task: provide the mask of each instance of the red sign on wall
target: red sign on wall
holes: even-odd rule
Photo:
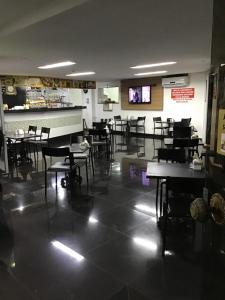
[[[172,99],[177,101],[178,100],[193,100],[193,99],[195,95],[195,88],[172,88],[171,91],[171,97]]]

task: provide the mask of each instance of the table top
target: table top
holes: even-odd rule
[[[170,123],[169,122],[165,121],[155,121],[155,123],[166,124]]]
[[[5,137],[10,139],[19,140],[28,139],[32,138],[41,137],[41,135],[39,134],[29,134],[31,133],[17,134],[8,132],[8,133],[5,134]]]
[[[169,178],[167,177],[174,178],[181,178],[200,179],[204,179],[206,178],[206,174],[204,169],[200,171],[198,170],[193,170],[190,166],[189,164],[172,163],[160,162],[148,162],[147,166],[147,170],[146,177],[149,178]]]

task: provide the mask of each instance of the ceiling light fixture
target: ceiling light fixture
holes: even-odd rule
[[[93,75],[97,73],[93,72],[89,71],[91,72],[87,72],[73,73],[65,75],[67,76],[72,76],[70,77],[81,76]]]
[[[63,61],[65,62],[61,62],[47,65],[37,67],[40,69],[50,69],[55,68],[68,66],[76,64],[75,62],[69,61]]]
[[[131,67],[129,68],[134,69],[139,69],[146,68],[157,67],[161,66],[170,65],[176,64],[176,62],[164,62],[160,63],[149,64],[143,65],[139,65]]]
[[[163,74],[169,72],[167,71],[152,71],[154,72],[149,72],[139,73],[133,74],[136,76],[144,76],[148,75]]]

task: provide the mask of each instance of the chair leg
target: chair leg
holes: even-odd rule
[[[164,221],[163,230],[163,234],[162,249],[162,254],[163,258],[165,256],[166,242],[167,225],[167,218],[168,220],[167,211],[167,205],[165,202],[164,206],[165,204],[164,215]]]
[[[91,163],[92,167],[93,177],[95,175],[94,171],[94,167],[93,154],[91,149],[90,153]]]
[[[166,184],[166,201],[163,208],[163,217],[164,223],[163,228],[163,232],[162,249],[162,255],[164,258],[166,246],[166,237],[167,229],[168,213],[168,187]]]
[[[156,208],[156,218],[158,221],[158,199],[159,185],[159,180],[157,177],[157,181],[156,194],[156,200],[155,204]]]
[[[45,202],[47,205],[47,173],[45,170]]]
[[[86,164],[85,162],[86,170],[86,176],[87,184],[88,186],[88,181],[89,183],[88,178],[88,169],[87,158],[86,160]]]
[[[56,188],[57,191],[57,171],[55,174],[55,178]]]

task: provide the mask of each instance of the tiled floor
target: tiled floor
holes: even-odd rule
[[[96,171],[95,178],[91,177],[88,191],[84,177],[81,189],[77,186],[71,198],[69,191],[61,187],[59,177],[58,190],[56,195],[54,178],[49,177],[48,197],[49,205],[47,209],[44,200],[44,178],[40,163],[38,173],[33,166],[20,167],[11,177],[3,176],[1,180],[4,195],[0,208],[0,300],[12,299],[23,300],[29,299],[92,300],[124,300],[128,299],[137,300],[151,299],[176,300],[193,300],[224,299],[223,289],[215,294],[211,293],[224,278],[224,271],[222,267],[216,277],[215,263],[213,259],[198,252],[202,247],[198,239],[185,239],[186,233],[177,234],[174,242],[168,242],[169,251],[163,260],[161,256],[161,233],[157,226],[155,216],[155,181],[146,179],[145,174],[147,161],[155,157],[153,141],[149,139],[131,139],[126,147],[126,143],[117,136],[115,151],[110,163],[104,157],[95,161]],[[77,252],[65,253],[60,245],[64,245]],[[159,146],[161,141],[155,141]],[[216,283],[213,278],[217,278]]]

